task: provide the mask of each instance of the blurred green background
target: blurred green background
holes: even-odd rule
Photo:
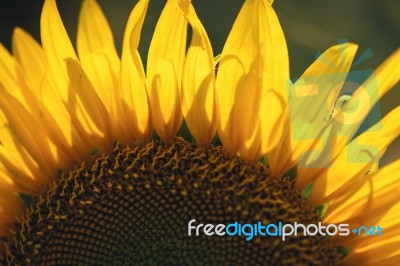
[[[315,60],[315,56],[318,51],[322,51],[337,43],[339,39],[346,39],[359,45],[358,57],[369,48],[374,55],[355,69],[362,70],[375,68],[400,45],[400,1],[394,0],[275,0],[274,7],[280,20],[287,39],[289,51],[291,68],[291,77],[296,78]],[[219,54],[222,50],[224,42],[239,10],[244,0],[192,0],[194,6],[208,33],[212,43],[215,54]],[[0,42],[9,48],[13,29],[17,26],[24,28],[39,40],[40,36],[39,20],[43,0],[0,0]],[[132,8],[137,1],[129,0],[121,0],[115,1],[99,0],[114,32],[114,36],[117,48],[120,52],[122,36],[127,18]],[[152,0],[150,5],[146,19],[140,47],[140,51],[144,62],[147,54],[147,49],[158,17],[166,0]],[[58,0],[57,2],[65,25],[70,35],[71,41],[75,43],[77,21],[81,0]],[[400,86],[398,85],[379,103],[383,115],[400,104]],[[400,138],[390,148],[382,161],[383,165],[400,157]],[[400,71],[400,64],[396,72]]]

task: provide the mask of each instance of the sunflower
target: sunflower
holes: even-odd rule
[[[54,0],[45,0],[41,18],[41,45],[20,28],[13,34],[12,55],[0,45],[0,91],[1,121],[0,232],[3,237],[0,262],[9,265],[226,265],[395,265],[400,263],[399,241],[399,183],[400,159],[378,170],[377,163],[390,143],[400,134],[400,106],[394,109],[371,128],[357,135],[357,130],[372,108],[400,79],[400,50],[396,51],[350,95],[340,95],[340,90],[348,81],[348,74],[357,49],[356,44],[344,43],[329,48],[293,84],[289,79],[289,64],[285,38],[270,0],[246,0],[236,19],[221,55],[215,59],[209,39],[189,0],[168,0],[158,21],[149,50],[145,72],[138,49],[141,32],[149,0],[140,0],[133,9],[126,26],[121,57],[117,54],[109,25],[95,0],[84,0],[80,14],[76,54],[62,23]],[[351,234],[345,237],[297,234],[284,241],[273,237],[257,237],[250,242],[238,237],[192,237],[187,235],[187,223],[194,218],[204,223],[256,223],[349,224],[351,228],[378,226],[383,228],[383,235]],[[192,33],[190,45],[186,44],[188,25]],[[190,138],[181,138],[185,130],[190,132]]]

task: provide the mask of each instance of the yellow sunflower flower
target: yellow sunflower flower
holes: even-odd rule
[[[345,82],[357,49],[357,45],[345,43],[328,48],[293,85],[289,80],[289,65],[285,37],[270,0],[246,0],[233,26],[219,60],[217,72],[210,42],[190,0],[168,0],[156,26],[150,48],[145,72],[138,49],[141,32],[149,1],[140,0],[133,9],[126,25],[121,58],[117,55],[111,30],[96,0],[84,0],[80,14],[76,54],[63,25],[54,0],[45,0],[41,19],[41,45],[20,28],[14,31],[11,54],[0,44],[0,168],[0,234],[4,243],[0,249],[0,263],[7,265],[124,265],[151,264],[178,265],[218,265],[223,264],[256,265],[394,265],[400,264],[399,209],[399,159],[377,171],[377,163],[391,142],[400,135],[400,107],[396,108],[368,130],[356,136],[357,130],[372,108],[400,79],[400,48],[396,51],[350,96],[338,96]],[[307,225],[347,224],[354,228],[375,226],[381,235],[356,234],[340,235],[293,235],[285,240],[270,235],[247,241],[242,237],[188,236],[188,222],[193,219],[205,223],[217,224],[237,221],[242,224],[301,223]],[[196,144],[178,137],[183,119]],[[188,25],[192,31],[191,44],[186,47]],[[211,145],[217,133],[222,145]]]

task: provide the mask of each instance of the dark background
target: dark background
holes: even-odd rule
[[[367,48],[372,51],[373,57],[356,67],[355,70],[374,69],[400,45],[400,1],[394,0],[275,0],[274,7],[280,20],[286,36],[289,50],[291,69],[291,77],[296,78],[314,61],[316,53],[324,50],[337,43],[339,39],[346,39],[359,45],[359,57]],[[231,26],[244,0],[192,0],[194,6],[208,33],[212,43],[215,55],[220,53]],[[0,42],[9,48],[14,27],[19,26],[30,32],[36,39],[40,39],[39,21],[43,0],[0,0]],[[129,0],[108,1],[104,0],[99,0],[112,28],[118,51],[120,51],[122,36],[127,18],[132,8],[137,1]],[[75,38],[79,8],[81,0],[58,0],[57,3],[65,25],[70,35],[71,40],[75,44]],[[144,62],[146,57],[148,47],[154,27],[165,0],[152,0],[147,15],[141,42],[140,51]],[[400,86],[398,85],[381,102],[380,107],[383,115],[400,104]],[[400,157],[400,140],[398,139],[390,148],[384,159],[383,164]]]

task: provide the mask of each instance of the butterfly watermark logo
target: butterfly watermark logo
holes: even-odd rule
[[[318,58],[310,68],[299,78],[288,83],[288,93],[293,141],[299,144],[314,142],[307,151],[300,155],[299,166],[303,168],[329,168],[333,160],[333,143],[345,138],[347,143],[347,163],[363,163],[378,162],[381,154],[379,149],[369,144],[359,143],[355,137],[368,129],[367,133],[381,129],[380,121],[381,115],[378,103],[379,98],[377,84],[375,77],[375,71],[371,69],[355,70],[354,68],[373,55],[369,49],[362,54],[360,58],[353,62],[357,46],[346,42],[346,40],[341,40],[340,44],[330,49],[323,54],[319,53]]]

